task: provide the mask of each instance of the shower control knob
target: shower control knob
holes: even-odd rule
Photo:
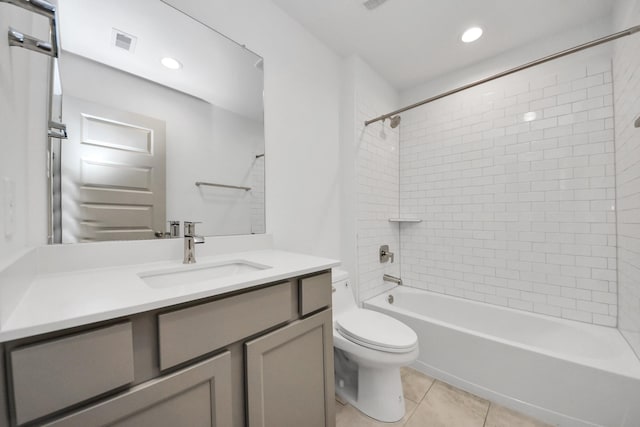
[[[394,261],[394,253],[389,251],[389,246],[387,245],[381,245],[379,251],[379,255],[380,263],[383,263],[389,261],[389,259],[392,264]]]

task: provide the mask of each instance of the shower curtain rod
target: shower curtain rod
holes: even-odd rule
[[[510,69],[476,81],[445,92],[440,94],[423,100],[364,122],[366,126],[381,120],[385,120],[391,117],[420,106],[479,85],[517,72],[534,66],[578,52],[589,48],[615,40],[622,37],[628,36],[640,31],[640,25],[636,25],[625,30],[573,47],[541,58]]]

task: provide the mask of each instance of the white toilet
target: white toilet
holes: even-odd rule
[[[418,358],[418,342],[416,333],[405,324],[387,315],[358,307],[353,296],[347,272],[333,269],[333,305],[334,327],[333,331],[336,392],[338,396],[370,417],[385,422],[394,422],[403,418],[405,409],[400,372],[400,367],[411,363]]]

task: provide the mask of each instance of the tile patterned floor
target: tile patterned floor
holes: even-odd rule
[[[405,418],[395,423],[381,423],[366,416],[351,406],[337,399],[336,406],[336,427],[389,427],[393,426],[404,427],[551,427],[534,419],[429,377],[410,368],[402,368],[402,378],[406,408]]]

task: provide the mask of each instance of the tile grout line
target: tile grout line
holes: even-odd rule
[[[426,397],[435,384],[437,380],[434,378],[431,384],[418,404],[422,402]]]
[[[411,419],[415,414],[417,412],[418,408],[426,398],[426,397],[435,384],[437,380],[434,378],[432,378],[433,380],[431,384],[418,403],[417,401],[416,403],[416,407],[415,407],[413,412],[409,418],[403,423],[403,427],[407,425]]]
[[[407,425],[411,419],[415,414],[417,410],[420,405],[424,400],[431,389],[435,383],[436,380],[432,378],[433,380],[431,384],[427,390],[419,401],[413,403],[416,403],[416,407],[414,408],[413,412],[402,425],[403,427]],[[423,375],[425,374],[420,373]],[[418,372],[420,371],[415,371]]]
[[[483,427],[486,427],[486,424],[489,412],[493,403],[494,402],[489,401],[489,404],[487,408],[487,412],[486,412],[483,424]]]

